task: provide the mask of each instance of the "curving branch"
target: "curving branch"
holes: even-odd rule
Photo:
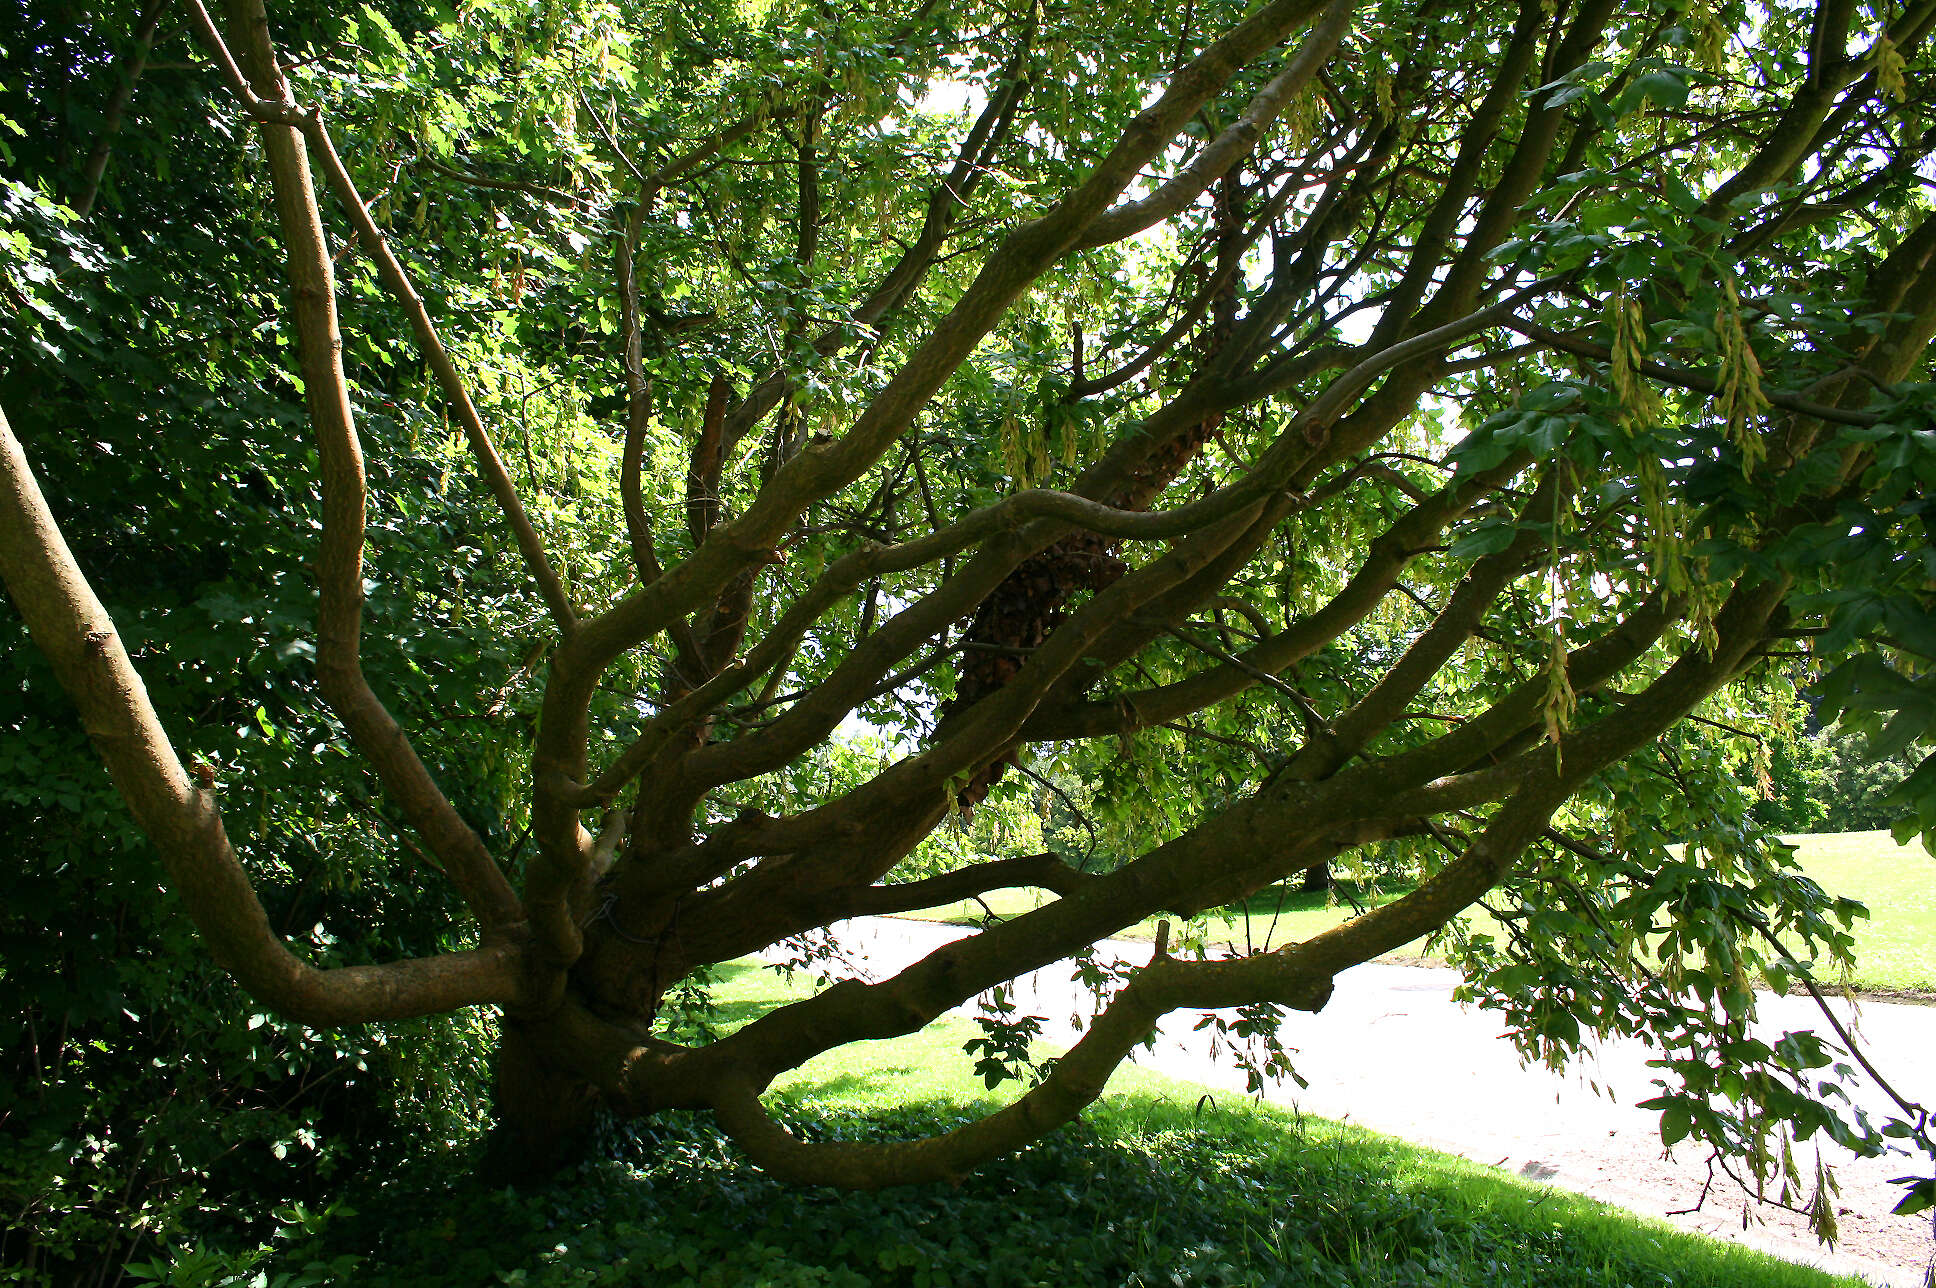
[[[1481,631],[1484,617],[1511,581],[1527,572],[1548,538],[1530,524],[1541,513],[1549,514],[1561,488],[1561,469],[1548,468],[1520,512],[1521,529],[1505,549],[1477,560],[1455,588],[1444,607],[1366,694],[1333,721],[1323,742],[1312,744],[1293,760],[1286,772],[1297,777],[1319,777],[1334,771],[1349,758],[1362,752],[1375,736],[1403,715],[1411,701],[1431,682],[1454,652]]]
[[[288,96],[258,0],[230,0],[231,24],[251,39],[246,52],[258,78],[251,88],[198,0],[190,0],[203,32],[245,103],[266,105],[259,122],[277,198],[277,214],[287,250],[293,320],[298,333],[305,402],[316,437],[321,467],[323,522],[317,570],[319,588],[317,662],[319,687],[355,744],[376,771],[384,788],[438,859],[488,934],[503,932],[524,920],[520,903],[476,832],[461,818],[363,674],[360,655],[366,489],[362,454],[341,356],[332,266],[299,131],[277,117],[292,114],[268,107]]]
[[[911,296],[937,260],[999,149],[1007,142],[1031,83],[1025,65],[1035,33],[1034,11],[1003,74],[1002,87],[994,93],[960,144],[955,162],[930,193],[920,230],[887,273],[856,305],[848,322],[826,328],[811,342],[814,353],[828,358],[851,346],[868,329],[878,330]],[[728,450],[775,408],[793,387],[790,375],[780,368],[755,381],[745,397],[728,414],[724,428]]]
[[[521,999],[520,947],[501,923],[487,921],[483,948],[380,965],[318,969],[297,957],[275,932],[225,832],[212,774],[204,781],[182,765],[112,622],[65,543],[8,421],[0,411],[0,577],[39,648],[79,710],[81,721],[136,821],[153,843],[179,896],[216,962],[263,1004],[298,1022],[326,1027],[438,1013],[478,1004],[517,1005]]]
[[[1023,727],[1023,736],[1032,742],[1120,734],[1171,721],[1222,702],[1253,686],[1256,670],[1277,676],[1336,639],[1375,610],[1397,584],[1405,569],[1420,555],[1434,548],[1443,530],[1524,467],[1528,459],[1521,454],[1494,469],[1452,483],[1416,505],[1368,545],[1367,554],[1344,587],[1321,608],[1236,655],[1241,665],[1226,664],[1165,686],[1117,695],[1108,701],[1047,704]],[[1122,653],[1121,646],[1102,655],[1105,663]]]
[[[570,632],[577,618],[561,578],[553,567],[505,465],[421,299],[357,191],[319,112],[307,112],[303,131],[322,163],[329,185],[357,231],[360,242],[378,265],[379,275],[405,313],[424,358],[433,371],[466,436],[470,450],[512,533],[527,567],[555,624],[564,632]]]
[[[998,889],[1036,888],[1064,896],[1099,878],[1073,868],[1053,852],[975,863],[940,875],[902,884],[869,886],[841,894],[839,916],[886,915],[934,907],[981,896]]]
[[[631,246],[631,236],[620,236],[616,251],[621,303],[622,358],[627,391],[625,440],[622,449],[620,480],[621,502],[635,569],[641,584],[649,584],[662,574],[643,494],[642,466],[651,420],[651,388],[644,371],[638,293]]]
[[[1242,67],[1313,17],[1316,0],[1274,0],[1217,40],[1171,78],[1157,102],[1143,112],[1084,181],[1044,215],[1011,231],[985,262],[966,291],[838,440],[804,450],[774,474],[752,505],[733,521],[720,524],[689,560],[584,625],[573,643],[587,670],[600,670],[625,649],[665,628],[672,615],[692,612],[711,600],[754,559],[771,550],[808,505],[855,481],[903,434],[919,412],[1035,279],[1066,254],[1084,229],[1201,106]]]
[[[251,35],[250,64],[265,69],[251,81],[243,72],[200,0],[187,0],[200,32],[248,115],[258,122],[265,140],[272,140],[271,165],[286,237],[310,239],[306,225],[314,224],[313,238],[328,259],[306,156],[278,157],[292,148],[302,151],[294,136],[300,132],[322,161],[326,179],[365,248],[377,264],[380,277],[404,311],[420,349],[456,413],[480,470],[503,512],[550,613],[562,631],[569,631],[577,617],[498,453],[422,301],[361,198],[336,149],[319,110],[296,106],[277,64],[260,0],[227,0],[231,24]],[[298,287],[297,322],[309,318],[311,342],[341,348],[336,329],[332,271],[323,280]],[[347,385],[337,351],[332,384],[343,387],[329,396],[343,403],[343,413],[329,412],[330,420],[349,420]],[[324,299],[312,299],[309,294],[328,286],[331,293]]]
[[[1058,1059],[1047,1075],[1013,1104],[946,1133],[922,1140],[884,1143],[805,1142],[785,1130],[759,1103],[754,1085],[743,1080],[724,1083],[712,1101],[719,1126],[763,1169],[783,1180],[869,1190],[956,1180],[986,1161],[1020,1148],[1070,1121],[1101,1094],[1113,1070],[1150,1035],[1163,1015],[1184,1007],[1221,1005],[1231,985],[1229,964],[1160,958],[1143,967],[1094,1019],[1082,1037]],[[1320,1010],[1332,991],[1329,977],[1302,977],[1293,972],[1276,972],[1287,979],[1245,980],[1246,989],[1274,1002],[1309,1011]]]
[[[1014,1104],[938,1137],[894,1143],[807,1143],[791,1135],[758,1104],[759,1076],[726,1079],[711,1098],[719,1123],[760,1167],[783,1179],[869,1189],[953,1179],[990,1158],[1012,1151],[1071,1119],[1100,1094],[1111,1072],[1168,1012],[1186,1007],[1212,1009],[1264,1002],[1315,1011],[1325,1006],[1336,974],[1440,928],[1503,880],[1532,840],[1546,829],[1555,810],[1585,778],[1659,734],[1732,675],[1758,644],[1783,588],[1770,583],[1739,594],[1729,602],[1715,657],[1691,650],[1649,688],[1645,699],[1564,740],[1563,756],[1541,756],[1537,767],[1523,773],[1511,799],[1459,856],[1409,894],[1311,938],[1271,952],[1220,961],[1184,962],[1158,954],[1136,973],[1042,1081]],[[900,985],[918,972],[958,977],[972,945],[941,950],[879,988],[912,993]],[[843,986],[821,997],[861,1006],[867,986]],[[903,1022],[918,1020],[933,1004],[933,996],[903,1007]]]
[[[1571,108],[1536,90],[1604,56],[1618,98],[1660,49],[1670,16],[1630,21],[1614,0],[1398,16],[1425,34],[1374,80],[1333,64],[1351,36],[1347,0],[1265,0],[1180,63],[1133,117],[1048,156],[1025,113],[1044,13],[1026,6],[977,37],[989,102],[933,156],[906,150],[886,213],[914,225],[900,250],[824,237],[856,197],[852,168],[881,154],[844,136],[824,80],[771,89],[754,113],[644,157],[582,90],[578,101],[628,178],[588,198],[490,179],[540,200],[572,200],[612,232],[625,408],[617,487],[631,563],[618,600],[575,606],[397,252],[369,215],[321,115],[289,98],[259,0],[228,0],[227,43],[198,0],[189,9],[264,145],[287,251],[305,398],[323,466],[318,671],[327,702],[484,926],[478,953],[318,973],[269,932],[208,788],[181,767],[7,436],[0,480],[0,568],[221,960],[277,1009],[325,1023],[487,1002],[507,1008],[502,1065],[539,1137],[602,1100],[620,1113],[708,1107],[758,1161],[785,1176],[862,1187],[953,1177],[1077,1114],[1132,1045],[1177,1006],[1322,1005],[1335,972],[1438,928],[1488,891],[1537,883],[1518,868],[1560,804],[1756,662],[1787,624],[1782,568],[1799,526],[1871,499],[1879,446],[1837,426],[1876,427],[1936,335],[1936,231],[1888,208],[1924,140],[1877,92],[1895,68],[1857,49],[1850,4],[1829,0],[1793,85],[1732,84],[1645,125]],[[444,796],[361,670],[366,488],[314,165],[411,324],[557,628],[528,749],[530,824],[519,893]],[[1536,280],[1498,247],[1576,209],[1590,191],[1644,191],[1654,170],[1702,152],[1747,160],[1688,180],[1727,190],[1808,169],[1796,191],[1697,228],[1696,249],[1755,295],[1811,269],[1846,277],[1850,329],[1798,307],[1729,333],[1731,374],[1751,341],[1788,387],[1722,441],[1698,425],[1657,472],[1615,450],[1608,497],[1639,473],[1645,520],[1608,501],[1570,527],[1556,519],[1571,474],[1522,451],[1481,472],[1405,452],[1442,399],[1508,405],[1523,376],[1612,358],[1562,321],[1610,260]],[[1177,963],[1160,946],[1064,1062],[1016,1105],[935,1140],[849,1148],[796,1141],[758,1102],[775,1075],[832,1046],[911,1031],[964,1000],[1152,915],[1197,915],[1364,845],[1428,833],[1445,843],[1414,892],[1325,934],[1239,960]],[[881,884],[955,809],[976,804],[1028,742],[1119,738],[1157,724],[1213,739],[1254,760],[1185,833],[1092,876],[1048,854],[987,861],[909,884]],[[842,983],[698,1049],[650,1038],[668,990],[696,969],[856,915],[908,910],[1020,884],[1058,895],[872,984]],[[756,251],[672,237],[749,278],[768,251],[802,266],[807,286],[713,318],[704,358],[652,352],[679,324],[653,325],[647,223],[677,188],[708,212],[730,166],[788,204]],[[988,502],[985,443],[952,459],[985,370],[1044,401],[1070,368],[1069,401],[1135,384],[1137,394],[1048,409],[1066,473]],[[1072,319],[1068,365],[1015,310],[1085,252],[1168,222],[1176,236],[1138,245],[1116,298]],[[875,771],[799,798],[766,787],[885,694],[925,735]],[[858,351],[880,368],[831,434],[806,434],[787,354]],[[1719,540],[1768,540],[1719,585],[1683,597],[1656,590],[1664,523],[1689,540],[1709,522]],[[657,364],[712,380],[677,478],[647,478]],[[1549,550],[1594,578],[1563,654],[1525,576]],[[995,174],[1031,192],[1069,155],[1091,160],[1025,219],[977,208]],[[1874,197],[1877,234],[1824,261],[1820,211]],[[1518,513],[1505,549],[1471,558],[1447,536],[1488,505]],[[1310,143],[1277,150],[1262,140],[1300,95],[1320,95],[1331,123]],[[1250,731],[1188,717],[1260,689],[1292,704]],[[1685,524],[1674,508],[1717,496],[1704,454],[1731,461],[1749,432],[1769,451]],[[1705,395],[1722,381],[1662,356],[1639,375]],[[739,444],[782,407],[754,479],[728,477]],[[1936,26],[1936,0],[1913,0],[1888,28],[1903,49]],[[1509,659],[1478,687],[1453,659],[1477,640]],[[1599,425],[1539,426],[1542,456],[1579,449]],[[1702,326],[1662,272],[1653,316]],[[966,288],[920,305],[921,286],[952,261]],[[1567,729],[1548,717],[1560,673],[1582,700]],[[684,533],[662,546],[648,504],[656,485]],[[1086,460],[1064,417],[1108,437]],[[1914,548],[1863,525],[1891,559]],[[930,30],[928,0],[899,40]]]
[[[713,1078],[735,1069],[755,1093],[779,1072],[821,1050],[832,1031],[850,1040],[909,1032],[949,1007],[1021,970],[1038,968],[1145,914],[1164,909],[1189,915],[1310,864],[1317,837],[1287,846],[1301,819],[1398,814],[1405,806],[1393,800],[1396,762],[1379,762],[1317,784],[1282,779],[1249,802],[1051,904],[936,951],[890,980],[874,985],[847,983],[762,1019],[685,1061]],[[1403,898],[1313,938],[1258,957],[1204,964],[1198,978],[1214,982],[1183,1004],[1219,1006],[1286,999],[1297,987],[1320,999],[1335,973],[1437,929],[1499,882],[1528,842],[1546,827],[1553,811],[1586,779],[1663,732],[1752,659],[1786,588],[1778,583],[1763,583],[1737,592],[1719,614],[1715,653],[1689,649],[1635,700],[1562,739],[1558,755],[1542,752],[1518,767],[1509,800],[1465,854]],[[1384,833],[1348,827],[1333,846]]]
[[[1183,210],[1254,149],[1265,132],[1291,102],[1312,85],[1321,69],[1330,61],[1348,30],[1355,5],[1352,0],[1330,0],[1283,71],[1266,84],[1251,100],[1239,118],[1212,140],[1174,177],[1158,186],[1150,196],[1112,208],[1092,221],[1071,249],[1084,250],[1120,241]]]

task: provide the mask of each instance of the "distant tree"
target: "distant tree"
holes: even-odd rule
[[[1820,797],[1824,808],[1822,828],[1828,831],[1853,831],[1889,828],[1901,821],[1906,811],[1897,803],[1899,790],[1915,769],[1915,762],[1902,754],[1875,760],[1857,738],[1846,735],[1829,739]]]
[[[255,140],[224,155],[276,211],[285,309],[236,311],[221,346],[292,345],[319,499],[281,501],[315,570],[314,690],[383,791],[379,813],[447,879],[473,918],[441,951],[366,964],[290,948],[231,839],[253,769],[196,762],[194,721],[160,710],[66,538],[144,522],[144,497],[90,496],[56,522],[14,433],[0,430],[0,576],[217,964],[281,1016],[332,1029],[487,1006],[502,1011],[496,1104],[504,1160],[529,1175],[572,1155],[594,1114],[704,1108],[765,1169],[798,1180],[866,1188],[954,1177],[1071,1119],[1166,1012],[1323,1007],[1338,972],[1446,925],[1485,899],[1509,933],[1462,940],[1462,964],[1531,1050],[1557,1059],[1590,1031],[1652,1033],[1677,1084],[1658,1100],[1667,1142],[1691,1135],[1771,1170],[1789,1133],[1878,1148],[1879,1134],[1816,1104],[1820,1044],[1748,1039],[1753,978],[1801,974],[1780,941],[1845,960],[1855,906],[1828,897],[1746,823],[1732,734],[1800,667],[1820,672],[1824,713],[1909,746],[1936,724],[1927,491],[1936,478],[1926,347],[1936,327],[1936,225],[1923,190],[1932,2],[1903,7],[1332,3],[892,6],[488,5],[319,19],[286,59],[257,0],[230,0],[219,24],[188,4],[209,88]],[[796,1139],[758,1100],[775,1076],[836,1045],[896,1034],[1153,914],[1184,918],[1378,843],[1408,845],[1424,873],[1415,891],[1315,938],[1225,961],[1159,951],[1112,990],[1081,1040],[1014,1104],[931,1140],[869,1145]],[[544,624],[505,609],[515,647],[483,665],[444,626],[485,606],[461,574],[419,612],[388,613],[372,514],[415,506],[444,480],[373,479],[363,435],[410,382],[432,383],[502,517],[493,532],[405,524],[459,562],[514,549]],[[670,992],[697,971],[861,914],[899,911],[1020,884],[1060,896],[874,984],[842,983],[709,1044],[681,1045],[655,1027]],[[1129,850],[1107,870],[1024,853],[893,881],[936,833],[1039,783],[1072,774]],[[465,740],[512,693],[532,694],[501,831],[464,808]],[[425,623],[477,690],[462,706],[406,705],[408,640]],[[871,762],[829,750],[859,721],[892,749]],[[1936,827],[1936,765],[1904,788],[1924,827]],[[192,419],[158,411],[153,435],[194,434]],[[363,326],[414,346],[362,347]]]
[[[1863,831],[1890,828],[1910,812],[1898,793],[1916,769],[1916,761],[1903,753],[1876,759],[1870,752],[1867,737],[1825,729],[1816,733],[1775,741],[1766,757],[1764,798],[1752,808],[1754,820],[1774,830],[1787,833]]]

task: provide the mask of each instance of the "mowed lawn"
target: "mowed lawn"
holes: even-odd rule
[[[1408,1228],[1416,1221],[1445,1231],[1421,1283],[1674,1288],[1859,1288],[1860,1281],[1791,1264],[1733,1243],[1705,1238],[1600,1202],[1350,1125],[1320,1119],[1260,1101],[1216,1095],[1211,1089],[1125,1062],[1085,1116],[1106,1142],[1159,1156],[1199,1135],[1218,1142],[1211,1168],[1249,1154],[1265,1164],[1248,1182],[1270,1211],[1285,1213],[1309,1206],[1344,1275],[1309,1282],[1412,1283],[1405,1275],[1383,1276],[1413,1252],[1376,1226]],[[1014,1100],[1023,1085],[1012,1082],[991,1094],[972,1071],[961,1045],[980,1030],[950,1016],[902,1038],[857,1043],[828,1052],[776,1080],[769,1097],[810,1115],[890,1115],[911,1100],[974,1116]],[[749,959],[725,965],[714,995],[728,1030],[808,991],[799,975],[786,982]],[[1282,1282],[1274,1254],[1249,1267],[1236,1245],[1267,1245],[1271,1234],[1233,1206],[1224,1223],[1228,1246],[1211,1249],[1235,1263],[1241,1277],[1188,1282]],[[1203,1194],[1245,1181],[1202,1172],[1158,1200],[1186,1209]],[[1389,1200],[1383,1219],[1358,1227],[1379,1205],[1366,1200]]]
[[[1797,847],[1803,870],[1832,894],[1856,899],[1868,906],[1870,917],[1855,924],[1858,964],[1851,985],[1859,991],[1913,994],[1936,998],[1936,859],[1919,845],[1897,846],[1887,831],[1795,835],[1784,838]],[[1367,907],[1405,894],[1404,885],[1375,890],[1350,888],[1347,896],[1271,890],[1209,918],[1209,940],[1241,950],[1270,948],[1305,939],[1357,914],[1350,900]],[[1004,890],[991,893],[985,900],[955,903],[911,914],[920,919],[975,925],[991,914],[1007,918],[1041,905],[1049,896],[1034,891]],[[1157,922],[1151,920],[1124,932],[1127,938],[1153,939]],[[1417,940],[1392,956],[1400,959],[1425,957],[1425,942]],[[1480,910],[1469,917],[1473,931],[1489,931],[1494,923]]]
[[[444,1288],[451,1283],[719,1288],[753,1284],[846,1288],[1099,1288],[1240,1285],[1268,1288],[1860,1288],[1863,1284],[1685,1232],[1458,1158],[1125,1066],[1080,1120],[959,1180],[858,1193],[778,1183],[747,1165],[707,1115],[669,1112],[616,1135],[562,1187],[481,1186],[462,1159],[436,1152],[384,1175],[324,1216],[323,1241],[291,1250],[290,1271],[354,1261],[354,1283],[369,1288]],[[980,1029],[952,1016],[902,1038],[840,1046],[778,1080],[765,1100],[800,1136],[821,1141],[909,1140],[950,1132],[1014,1099],[1023,1085],[1011,1080],[990,1094],[961,1048]],[[729,1031],[810,989],[743,960],[719,968],[714,1023]]]

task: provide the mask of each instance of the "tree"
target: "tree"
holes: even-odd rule
[[[317,967],[276,933],[236,852],[222,782],[184,757],[36,485],[23,444],[0,433],[0,576],[215,961],[268,1008],[321,1029],[492,1006],[502,1012],[496,1104],[506,1159],[537,1172],[568,1156],[594,1114],[705,1108],[758,1164],[784,1177],[865,1188],[951,1177],[1067,1122],[1169,1011],[1323,1007],[1339,970],[1448,927],[1477,994],[1509,1014],[1528,1049],[1558,1059],[1588,1030],[1654,1033],[1680,1083],[1660,1097],[1664,1128],[1779,1171],[1785,1133],[1879,1148],[1880,1129],[1817,1104],[1820,1041],[1752,1038],[1753,977],[1809,980],[1811,958],[1847,959],[1852,916],[1747,822],[1728,730],[1817,677],[1825,713],[1907,747],[1936,721],[1926,491],[1936,474],[1925,352],[1936,323],[1936,230],[1921,181],[1931,3],[1873,15],[1854,6],[1378,5],[1300,0],[1091,11],[1055,5],[729,7],[586,3],[318,18],[285,61],[258,0],[229,0],[220,24],[190,0],[191,28],[254,142],[234,162],[273,197],[302,402],[316,461],[314,688],[383,790],[382,813],[443,872],[473,918],[475,943],[404,959]],[[1184,919],[1306,870],[1396,843],[1422,871],[1416,890],[1319,937],[1227,960],[1171,952],[1114,982],[1084,1037],[1013,1104],[935,1140],[863,1145],[798,1140],[758,1100],[774,1076],[837,1044],[911,1031],[958,1003],[1155,913]],[[465,754],[401,723],[365,668],[369,485],[358,419],[430,384],[467,447],[541,615],[465,714],[486,720],[529,685],[511,826],[492,834],[453,798]],[[1059,896],[876,984],[842,983],[710,1044],[681,1045],[655,1027],[672,989],[701,970],[831,924],[1021,884]],[[1021,853],[902,881],[965,816],[1076,779],[1133,855],[1109,870]],[[345,327],[405,328],[415,356],[373,364]],[[1936,769],[1927,761],[1901,790],[1922,828],[1936,827]],[[552,416],[564,464],[539,475],[531,415]],[[1455,918],[1485,899],[1509,934],[1460,936]],[[877,760],[840,743],[856,717],[886,740]]]
[[[1898,787],[1915,771],[1915,759],[1903,753],[1879,757],[1872,755],[1869,740],[1848,733],[1798,734],[1776,742],[1767,757],[1767,798],[1757,805],[1753,814],[1758,821],[1782,832],[1847,832],[1886,828],[1899,820]]]

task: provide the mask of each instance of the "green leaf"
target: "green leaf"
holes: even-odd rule
[[[1472,559],[1499,553],[1511,545],[1518,531],[1510,522],[1501,521],[1484,525],[1456,541],[1447,551],[1448,557],[1455,559]]]
[[[1891,1184],[1906,1185],[1908,1191],[1892,1210],[1895,1215],[1910,1216],[1936,1209],[1936,1177],[1905,1177],[1892,1178]]]
[[[1693,1124],[1692,1115],[1684,1103],[1677,1100],[1669,1104],[1662,1116],[1660,1130],[1661,1139],[1664,1146],[1670,1147],[1688,1136]]]

